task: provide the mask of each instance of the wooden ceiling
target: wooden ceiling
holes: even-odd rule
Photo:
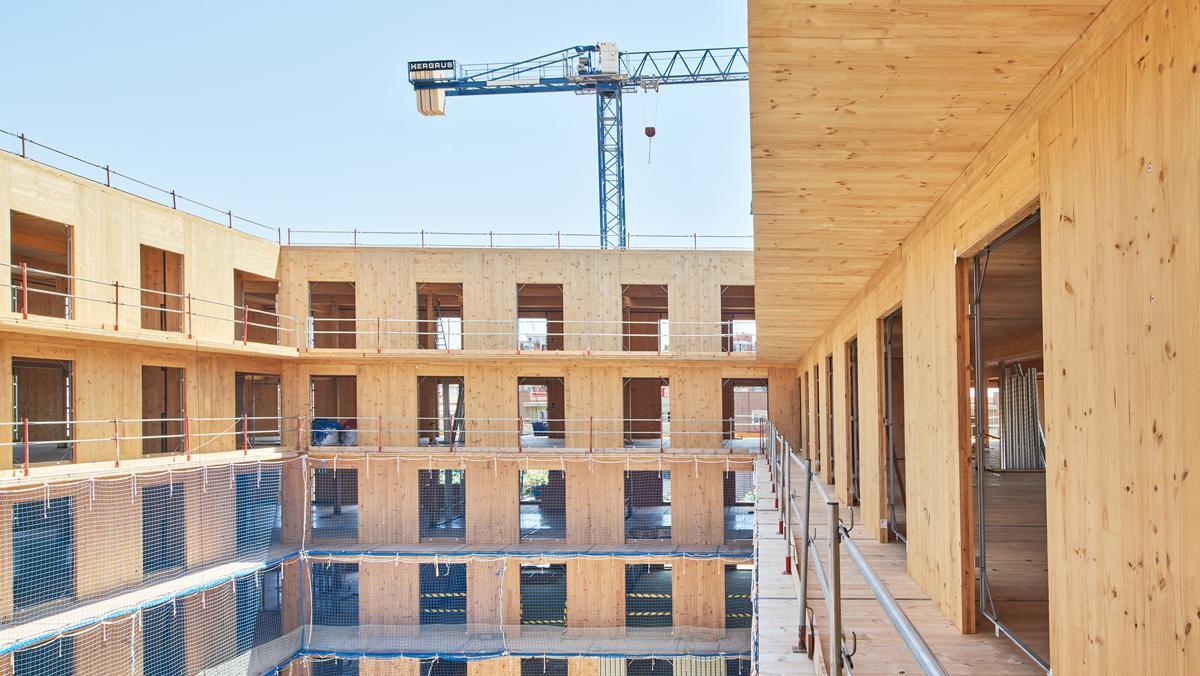
[[[797,359],[822,333],[1006,119],[1104,7],[1106,0],[879,0],[864,2],[849,0],[749,0],[751,131],[758,347],[760,356]]]

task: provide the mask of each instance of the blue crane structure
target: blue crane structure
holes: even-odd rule
[[[519,93],[566,92],[595,95],[599,184],[600,243],[602,248],[626,248],[627,240],[624,186],[622,95],[638,90],[656,90],[665,84],[748,81],[748,55],[745,47],[635,52],[619,52],[613,42],[571,47],[515,63],[462,65],[453,60],[429,60],[408,62],[409,80],[417,94],[419,111],[426,115],[442,115],[445,111],[445,97]],[[647,128],[647,135],[653,135],[653,128]]]

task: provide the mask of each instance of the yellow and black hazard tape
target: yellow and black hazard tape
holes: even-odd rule
[[[427,593],[422,593],[419,595],[423,598],[460,598],[466,596],[466,592],[429,592]]]
[[[670,616],[672,611],[630,611],[626,613],[629,616],[639,617],[660,616]]]
[[[752,617],[752,613],[727,613],[725,617],[732,618],[748,618]]]
[[[424,608],[419,612],[424,613],[465,613],[467,609],[463,608]]]
[[[668,593],[628,593],[626,598],[672,598],[672,594]]]
[[[565,626],[565,618],[561,619],[539,620],[522,619],[521,623],[527,625],[550,625]]]
[[[729,594],[725,596],[728,599],[749,599],[751,595],[747,594]]]

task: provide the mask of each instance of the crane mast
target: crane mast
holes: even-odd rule
[[[425,60],[408,62],[409,80],[416,92],[418,109],[423,115],[436,116],[445,115],[445,97],[519,93],[570,92],[596,96],[597,153],[599,188],[600,244],[602,248],[627,248],[627,239],[624,182],[623,122],[622,94],[673,84],[740,81],[748,80],[748,55],[745,47],[637,52],[619,52],[614,42],[572,47],[514,63],[461,65],[453,60]]]

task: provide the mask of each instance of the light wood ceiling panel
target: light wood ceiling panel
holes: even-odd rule
[[[1104,0],[940,0],[855,2],[851,0],[749,0],[751,139],[755,226],[756,309],[759,352],[773,358],[797,358],[825,329],[1108,2]]]

